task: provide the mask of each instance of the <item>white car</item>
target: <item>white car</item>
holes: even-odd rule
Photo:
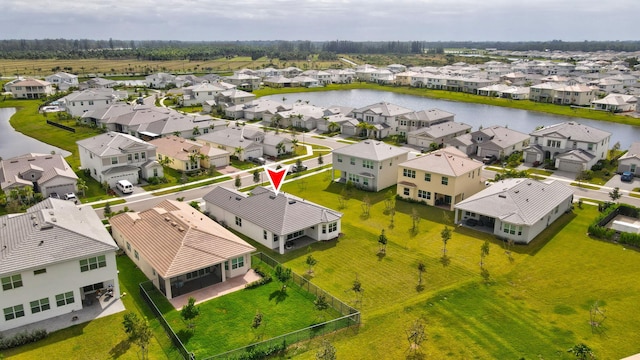
[[[74,201],[74,203],[77,203],[77,198],[75,194],[73,193],[67,193],[64,195],[64,199],[67,200]]]

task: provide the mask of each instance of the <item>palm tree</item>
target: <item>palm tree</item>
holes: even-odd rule
[[[279,142],[276,146],[276,148],[278,156],[279,156],[284,153],[285,153],[286,150],[284,142]]]
[[[77,185],[78,191],[83,195],[81,196],[85,196],[85,192],[88,188],[88,187],[85,180],[81,178],[80,177],[77,181]]]
[[[173,135],[179,137],[181,136],[181,132],[179,131],[175,131],[174,130]]]
[[[239,159],[240,159],[242,154],[244,150],[242,147],[236,147],[234,151],[234,155]]]
[[[329,122],[328,127],[329,132],[339,131],[338,130],[340,129],[340,125],[338,123],[334,122]]]
[[[192,133],[194,136],[201,135],[201,133],[198,126],[195,126],[193,129]]]
[[[368,122],[361,122],[356,125],[356,126],[359,130],[360,128],[360,133],[361,137],[364,133],[364,136],[370,138],[373,134],[372,130],[375,130],[375,125],[367,123]]]

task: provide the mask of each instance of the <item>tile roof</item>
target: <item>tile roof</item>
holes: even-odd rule
[[[384,160],[401,155],[408,154],[408,151],[401,148],[378,141],[372,140],[364,140],[364,141],[344,147],[333,150],[333,153],[347,156],[351,156],[359,158],[374,160]]]
[[[450,121],[444,123],[433,125],[429,127],[422,128],[411,131],[408,134],[419,136],[425,136],[433,139],[443,137],[449,135],[458,133],[462,131],[469,131],[472,127],[466,124]]]
[[[114,132],[108,132],[83,140],[77,141],[78,145],[101,157],[113,155],[119,155],[125,153],[127,148],[141,148],[149,150],[155,150],[156,147],[136,137],[126,134]]]
[[[28,179],[22,179],[21,174],[29,170],[34,169],[42,173],[41,177],[36,182],[42,184],[56,176],[60,176],[78,180],[77,176],[61,155],[57,154],[40,154],[30,153],[12,158],[6,159],[0,161],[0,188],[3,189],[17,182],[27,185],[32,185],[32,181]]]
[[[89,206],[76,206],[73,202],[64,200],[48,198],[28,209],[26,213],[5,215],[0,217],[0,274],[15,273],[26,270],[116,251],[117,246],[111,237],[94,210]]]
[[[633,158],[640,159],[640,142],[635,142],[633,143],[632,143],[628,151],[623,155],[618,159],[620,160],[626,159],[630,158]]]
[[[406,108],[393,104],[386,102],[381,102],[374,104],[370,105],[353,110],[354,113],[362,113],[370,111],[383,116],[396,116],[413,112],[413,110]]]
[[[279,235],[284,235],[325,222],[337,221],[342,217],[342,213],[282,192],[275,196],[271,190],[263,187],[257,187],[252,191],[251,196],[226,188],[218,186],[202,198],[207,202],[221,208],[262,228]]]
[[[157,147],[156,153],[160,154],[184,161],[189,160],[191,154],[199,154],[203,145],[194,141],[171,135],[166,137],[155,139],[148,142],[151,144]]]
[[[579,141],[591,143],[597,143],[612,135],[611,133],[572,121],[568,122],[565,122],[544,127],[531,133],[530,136],[547,136],[552,134],[556,134],[563,138],[569,139],[575,141]]]
[[[169,200],[165,200],[153,208],[140,212],[130,212],[117,215],[111,218],[110,222],[113,228],[124,235],[126,239],[138,251],[160,276],[168,278],[216,264],[255,251],[255,248],[222,226],[185,203]]]
[[[546,183],[531,179],[519,178],[515,179],[506,179],[495,183],[487,188],[456,204],[455,208],[496,218],[509,223],[521,225],[533,225],[550,212],[562,202],[573,195],[573,189],[559,181],[554,181]]]
[[[446,147],[446,148],[434,151],[399,164],[400,167],[424,171],[455,177],[477,170],[483,166],[482,162],[469,158],[464,152],[452,147]]]

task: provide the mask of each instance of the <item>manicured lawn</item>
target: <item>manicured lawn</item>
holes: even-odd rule
[[[154,335],[151,340],[148,355],[148,359],[182,359],[174,348],[160,325],[139,295],[138,284],[147,280],[144,276],[126,256],[117,257],[121,292],[128,294],[121,298],[127,311],[51,333],[45,340],[3,352],[4,356],[11,359],[77,359],[81,360],[90,359],[139,359],[139,347],[128,342],[122,324],[124,314],[128,311],[132,311],[144,316],[148,319]]]
[[[425,319],[427,339],[422,350],[426,358],[476,359],[570,359],[567,349],[581,341],[592,347],[600,359],[620,358],[640,351],[640,335],[635,331],[640,315],[633,307],[640,299],[637,265],[640,254],[617,245],[590,239],[585,235],[587,226],[597,214],[595,207],[585,205],[571,214],[564,215],[529,245],[515,245],[510,261],[501,243],[494,236],[463,227],[456,227],[447,246],[450,262],[446,267],[441,263],[442,245],[440,230],[454,219],[452,213],[426,206],[397,201],[394,228],[389,228],[390,217],[383,214],[385,192],[368,194],[372,204],[369,218],[361,216],[362,193],[356,191],[343,210],[343,236],[339,241],[313,244],[313,255],[318,261],[313,282],[360,308],[363,314],[363,325],[358,332],[342,332],[330,338],[340,356],[358,359],[381,357],[398,359],[407,357],[406,331],[415,319]],[[324,173],[308,179],[306,188],[302,189],[293,183],[283,185],[283,191],[337,209],[342,185],[330,184]],[[589,308],[597,299],[607,315],[603,334],[592,333],[589,323]],[[299,273],[305,270],[306,249],[301,249],[276,257]],[[484,262],[492,280],[485,284],[480,275],[480,246],[485,239],[490,240],[490,253]],[[377,238],[383,228],[389,240],[386,257],[375,256],[378,249]],[[350,286],[357,276],[364,289],[362,304],[356,303]],[[410,233],[412,208],[422,214],[418,234],[413,237]],[[417,289],[419,260],[426,264],[422,292]],[[297,359],[314,359],[315,349],[311,348]]]
[[[274,280],[270,283],[253,289],[247,289],[236,292],[199,304],[200,314],[194,322],[195,326],[193,330],[189,329],[177,310],[168,311],[165,316],[174,330],[181,338],[187,349],[195,353],[197,358],[202,358],[231,350],[287,333],[339,317],[338,313],[334,310],[319,311],[314,308],[313,301],[316,297],[290,285],[284,294],[280,291],[281,287],[280,283]],[[251,326],[256,312],[263,313],[263,321],[261,326],[255,329]]]

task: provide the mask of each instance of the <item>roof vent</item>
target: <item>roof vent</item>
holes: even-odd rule
[[[173,227],[177,226],[177,223],[172,221],[171,224]]]
[[[164,220],[168,222],[171,220],[170,217],[165,217]]]
[[[497,195],[501,198],[506,198],[506,195],[502,194]]]
[[[288,202],[288,204],[295,204],[296,202],[296,200],[290,199]]]
[[[178,229],[180,232],[184,232],[186,230],[182,227],[178,227]]]

